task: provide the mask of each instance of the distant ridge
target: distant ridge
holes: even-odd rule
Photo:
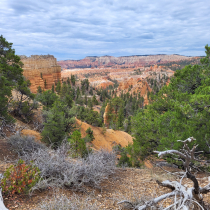
[[[194,59],[195,57],[179,55],[180,54],[174,54],[170,55],[164,54],[158,54],[154,55],[140,55],[124,56],[116,57],[107,55],[101,56],[87,56],[83,59],[79,60],[62,60],[57,63],[64,69],[81,68],[91,68],[108,67],[119,68],[136,67],[152,65],[159,64],[165,64],[171,62],[177,62],[187,60]]]

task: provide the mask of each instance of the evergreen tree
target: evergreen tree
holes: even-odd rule
[[[107,122],[109,125],[112,120],[113,122],[113,107],[111,102],[112,101],[108,102],[107,107]]]
[[[86,131],[87,135],[87,139],[86,137],[88,143],[89,142],[90,142],[94,140],[95,139],[93,134],[93,130],[89,127]]]
[[[93,104],[91,98],[88,98],[88,103],[87,101],[88,106],[92,111],[93,108]]]
[[[87,95],[85,95],[84,99],[84,103],[87,107],[87,103],[88,99],[87,101]]]
[[[40,86],[38,86],[37,91],[37,93],[42,93],[42,90]]]
[[[47,87],[47,83],[45,78],[44,84],[45,90]]]
[[[134,118],[132,127],[135,139],[134,139],[132,152],[134,152],[133,157],[141,157],[142,159],[150,155],[154,150],[162,150],[171,148],[176,149],[180,149],[180,144],[176,139],[186,139],[190,136],[195,137],[198,145],[198,150],[203,150],[206,155],[208,155],[207,146],[210,142],[210,134],[209,125],[210,119],[209,114],[210,94],[210,81],[209,77],[210,73],[209,61],[210,53],[210,47],[206,46],[206,57],[200,60],[202,65],[187,66],[181,70],[177,70],[169,85],[162,88],[158,93],[147,107],[146,109],[139,110],[139,113]]]
[[[117,97],[116,97],[112,99],[112,105],[114,109],[115,113],[116,114],[117,114],[120,107],[124,105],[123,100],[121,98]]]
[[[63,97],[67,94],[68,88],[66,83],[63,83],[62,87],[61,88],[61,94],[60,92],[61,97]]]
[[[93,95],[92,101],[93,105],[98,105],[98,102],[95,95]]]
[[[91,95],[93,95],[93,88],[91,86],[89,93]]]
[[[29,87],[31,84],[29,80],[25,81],[24,81],[20,84],[18,84],[15,88],[17,92],[18,90],[18,95],[21,97],[17,97],[17,99],[13,101],[12,105],[13,109],[12,111],[13,115],[18,117],[27,122],[29,122],[31,121],[34,114],[33,109],[37,108],[38,106],[37,102],[35,101],[34,100],[35,95],[31,93]]]
[[[53,108],[52,107],[55,102],[56,101],[58,100],[58,96],[55,94],[57,93],[55,93],[50,90],[45,90],[47,91],[43,91],[42,94],[38,94],[36,97],[36,100],[40,101],[45,107],[46,110],[49,110],[49,108]]]
[[[70,78],[68,76],[67,81],[68,86],[70,86]]]
[[[51,90],[53,94],[55,92],[55,88],[53,83]]]
[[[66,94],[64,98],[63,99],[64,103],[70,108],[72,108],[74,104],[74,102],[71,95]]]
[[[118,128],[122,128],[123,127],[124,113],[123,107],[121,106],[119,110],[117,121]]]
[[[58,94],[60,94],[61,90],[61,84],[59,79],[58,81],[55,89]]]
[[[74,100],[76,96],[76,92],[74,87],[72,87],[71,90],[71,95],[73,100]]]
[[[80,91],[79,87],[77,87],[76,96],[77,99],[80,95]]]
[[[131,121],[131,116],[129,116],[128,119],[128,123],[126,132],[130,134],[131,132],[131,124],[132,126]]]
[[[82,86],[81,90],[82,88],[82,95],[86,94],[85,93],[85,86]]]
[[[21,68],[23,64],[22,64],[19,56],[15,55],[15,51],[12,47],[12,43],[7,42],[5,38],[1,35],[0,38],[0,117],[6,117],[7,119],[11,118],[8,114],[8,107],[10,99],[12,95],[12,90],[16,85],[20,85],[24,82],[24,78],[22,74],[23,70]]]
[[[73,152],[72,156],[75,157],[85,157],[87,154],[87,150],[86,145],[84,139],[81,138],[81,133],[77,130],[75,130],[72,134],[68,140],[71,146],[72,152]]]
[[[75,128],[75,114],[73,108],[69,109],[67,105],[64,104],[59,101],[56,101],[53,105],[53,106],[49,111],[45,111],[45,115],[46,119],[44,124],[44,128],[41,134],[42,136],[42,141],[48,144],[48,145],[52,144],[53,148],[57,148],[68,134]]]
[[[71,75],[71,83],[74,87],[75,85],[76,80],[75,75]]]

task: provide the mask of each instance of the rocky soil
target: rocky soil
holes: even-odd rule
[[[159,186],[155,180],[157,179],[161,181],[167,179],[174,180],[174,177],[166,174],[158,168],[149,169],[145,168],[141,169],[127,168],[118,168],[115,175],[108,180],[103,183],[101,189],[99,190],[87,187],[83,192],[73,192],[69,190],[65,189],[59,189],[59,194],[66,195],[68,198],[74,194],[76,194],[83,198],[87,197],[92,198],[90,201],[96,203],[99,208],[97,209],[121,209],[121,206],[116,203],[125,199],[130,201],[134,203],[138,203],[139,201],[156,197],[171,190]],[[39,205],[44,199],[50,199],[54,194],[55,189],[50,189],[42,192],[36,192],[30,197],[27,195],[16,195],[13,197],[4,197],[4,202],[7,208],[12,209],[20,210],[33,209]],[[4,157],[11,153],[9,146],[6,142],[6,140],[0,139],[0,151],[2,155],[0,157],[1,172],[3,172],[7,166],[4,161]],[[208,180],[205,176],[205,174],[199,174],[201,186],[207,185]],[[172,202],[169,198],[161,205],[166,206]],[[185,179],[183,181],[187,186],[191,186],[193,184]],[[210,195],[205,195],[205,202],[210,202]]]

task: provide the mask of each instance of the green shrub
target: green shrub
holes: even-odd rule
[[[74,157],[85,157],[87,154],[88,153],[84,139],[81,138],[81,133],[77,130],[75,130],[72,134],[70,138],[67,140],[70,142],[71,146],[71,151]]]
[[[20,159],[16,165],[13,165],[8,168],[4,174],[4,178],[1,181],[0,185],[3,191],[3,193],[12,195],[16,193],[20,193],[25,192],[23,193],[28,193],[29,191],[36,183],[40,178],[39,173],[40,175],[40,172],[38,168],[32,165],[26,165],[24,161]]]
[[[121,155],[120,160],[119,158],[118,166],[122,167],[123,166],[131,167],[132,165],[131,161],[130,161],[129,157],[128,157],[126,152],[122,152]]]
[[[48,145],[52,144],[53,148],[57,148],[69,133],[71,133],[75,126],[75,117],[74,108],[70,109],[69,110],[68,106],[63,104],[62,102],[56,101],[53,105],[53,106],[49,111],[45,111],[44,116],[45,114],[45,119],[44,128],[41,134],[42,136],[42,141],[48,144]]]
[[[51,108],[52,108],[52,107],[56,100],[57,102],[58,98],[59,97],[55,94],[57,93],[55,93],[50,90],[46,90],[48,91],[43,91],[43,92],[36,95],[36,99],[42,103],[45,107],[45,109],[49,110],[47,109]]]
[[[89,127],[86,131],[87,134],[86,138],[88,143],[89,142],[90,142],[94,140],[95,139],[93,134],[93,130]]]

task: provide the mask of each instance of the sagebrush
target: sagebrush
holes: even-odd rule
[[[102,181],[109,178],[109,176],[114,174],[116,168],[115,163],[116,157],[115,153],[103,150],[96,152],[88,154],[86,158],[81,158],[73,159],[71,153],[71,145],[67,142],[65,142],[59,147],[55,150],[42,146],[37,143],[33,142],[33,138],[29,137],[22,137],[19,135],[10,137],[10,143],[14,146],[16,145],[15,141],[18,142],[16,150],[20,158],[24,160],[26,163],[30,163],[32,161],[35,166],[39,168],[40,172],[41,179],[33,188],[33,190],[38,189],[43,189],[49,187],[62,187],[78,189],[82,189],[85,184],[92,187],[99,188]],[[30,144],[24,144],[29,138]]]

